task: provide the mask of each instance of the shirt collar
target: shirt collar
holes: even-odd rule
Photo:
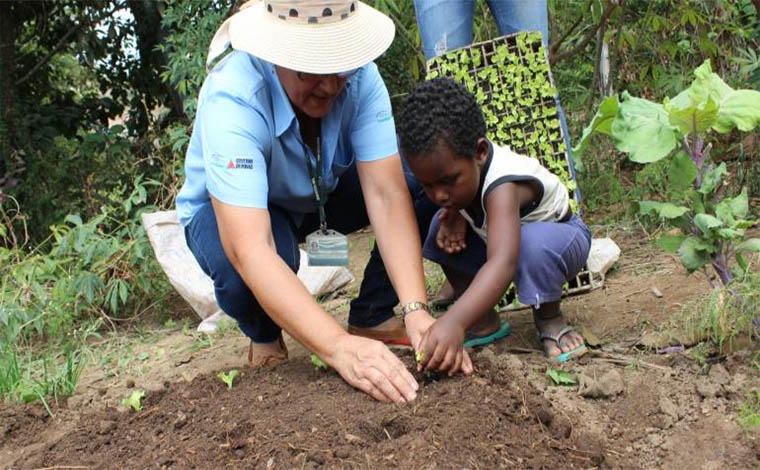
[[[267,79],[271,87],[271,91],[274,119],[276,137],[280,137],[292,124],[296,117],[295,113],[285,91],[280,82],[274,65],[268,62],[262,61],[265,65],[267,72]]]

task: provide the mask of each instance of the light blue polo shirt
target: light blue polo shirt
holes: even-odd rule
[[[200,207],[208,203],[210,194],[220,201],[230,205],[265,209],[273,204],[295,214],[300,224],[301,214],[317,211],[305,157],[308,152],[314,163],[312,152],[303,144],[296,116],[272,64],[240,51],[233,51],[218,64],[207,77],[201,90],[195,122],[185,161],[186,180],[177,197],[177,209],[180,222],[186,226]],[[397,153],[396,135],[389,96],[375,64],[371,62],[351,76],[327,115],[322,119],[321,140],[324,186],[328,192],[334,190],[340,177],[354,162],[378,160]]]

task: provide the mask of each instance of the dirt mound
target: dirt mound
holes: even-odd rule
[[[523,376],[495,366],[486,357],[478,357],[476,377],[424,381],[415,403],[401,407],[377,403],[345,384],[334,372],[319,372],[305,361],[287,363],[266,372],[243,372],[230,390],[216,376],[201,376],[188,383],[179,383],[145,398],[141,412],[122,412],[112,409],[81,415],[71,431],[28,457],[18,468],[83,465],[98,468],[145,468],[218,468],[226,465],[238,468],[306,468],[324,466],[329,468],[442,467],[492,468],[510,466],[529,469],[552,468],[587,468],[602,465],[605,459],[604,445],[598,439],[578,432],[573,424],[580,419],[557,411]],[[34,426],[29,426],[30,433],[17,429],[17,439],[34,439]],[[411,356],[404,357],[411,367]]]

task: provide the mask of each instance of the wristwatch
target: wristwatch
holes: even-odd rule
[[[402,307],[401,314],[401,318],[403,322],[407,315],[415,311],[422,310],[426,311],[428,314],[431,312],[430,308],[426,303],[419,301],[413,301],[406,304]]]

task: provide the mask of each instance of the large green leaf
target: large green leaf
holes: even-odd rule
[[[686,237],[685,235],[662,235],[658,240],[658,246],[664,251],[670,253],[677,253],[682,243]]]
[[[747,251],[760,252],[760,238],[752,238],[743,242],[736,247],[737,251]]]
[[[718,105],[709,96],[706,100],[698,103],[691,103],[687,106],[679,106],[676,102],[666,99],[663,106],[669,117],[669,123],[678,128],[681,133],[693,135],[700,134],[709,129],[717,122],[718,114]]]
[[[697,175],[697,168],[690,156],[681,150],[673,158],[668,168],[668,181],[673,189],[682,190],[689,188],[695,180]]]
[[[735,221],[731,207],[729,201],[724,199],[715,208],[715,212],[717,217],[727,225],[732,225]]]
[[[727,94],[719,104],[719,110],[716,123],[712,128],[721,133],[725,133],[736,127],[741,131],[747,132],[756,128],[760,122],[760,92],[753,90],[736,90]]]
[[[640,201],[639,206],[641,215],[655,214],[664,219],[672,219],[677,218],[685,214],[689,211],[689,207],[680,206],[670,203],[666,203],[655,201]]]
[[[694,71],[695,79],[691,86],[687,90],[694,102],[701,102],[709,97],[717,103],[721,103],[722,99],[728,94],[734,90],[729,86],[716,74],[712,72],[709,59]]]
[[[680,137],[676,128],[670,125],[668,114],[661,104],[656,103],[643,99],[632,97],[624,91],[620,105],[618,116],[612,123],[611,132],[616,141],[618,150],[629,153],[630,160],[641,163],[648,163],[660,160],[666,156],[675,148]]]
[[[747,187],[743,187],[741,193],[733,198],[727,200],[731,210],[733,214],[736,218],[743,218],[747,217],[749,205],[748,207]]]
[[[745,231],[741,229],[729,228],[722,228],[717,231],[720,238],[723,239],[734,240],[739,239],[744,237]]]
[[[693,237],[689,237],[684,240],[679,249],[679,253],[682,263],[688,272],[692,272],[702,267],[710,262],[710,253],[715,250],[712,246],[699,239]]]
[[[597,132],[608,135],[612,134],[611,133],[612,122],[618,114],[619,104],[617,94],[616,94],[605,99],[601,104],[597,112],[589,125],[584,130],[581,138],[577,145],[572,150],[572,154],[577,170],[580,165],[582,168],[582,154],[592,133]]]
[[[721,227],[724,224],[721,220],[709,214],[703,213],[698,213],[694,218],[694,222],[704,235],[708,236],[713,228]]]
[[[726,165],[723,161],[718,167],[706,172],[701,185],[698,191],[703,194],[708,195],[712,194],[716,189],[721,182],[723,177],[728,174],[726,167]]]

